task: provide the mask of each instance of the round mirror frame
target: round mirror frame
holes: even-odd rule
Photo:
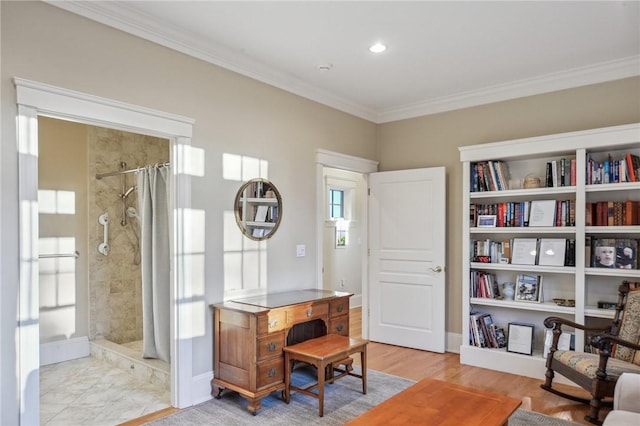
[[[234,207],[236,222],[242,233],[248,238],[255,241],[261,241],[272,237],[280,225],[282,217],[282,199],[279,192],[273,183],[266,179],[260,178],[256,178],[248,181],[243,184],[238,191],[235,198]],[[246,216],[242,217],[249,211],[253,220],[247,220]],[[250,196],[246,197],[245,191],[251,191]],[[273,207],[276,207],[275,212],[275,222],[273,219],[274,211]]]

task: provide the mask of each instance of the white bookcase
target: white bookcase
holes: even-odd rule
[[[585,226],[586,202],[640,200],[640,182],[600,184],[586,184],[588,157],[602,161],[608,157],[619,158],[630,152],[640,156],[640,123],[635,124],[469,146],[459,148],[463,168],[462,263],[463,343],[460,349],[461,363],[540,379],[544,379],[545,363],[543,355],[545,329],[542,321],[549,316],[561,316],[582,324],[613,317],[613,310],[598,309],[597,301],[617,301],[617,288],[623,280],[640,281],[640,270],[592,268],[585,259],[585,239],[590,236],[606,238],[640,238],[640,226]],[[472,240],[507,240],[518,238],[575,238],[575,266],[531,266],[500,263],[485,263],[471,262]],[[470,205],[541,200],[565,200],[575,200],[575,226],[549,227],[477,227],[470,224]],[[485,161],[504,161],[507,165],[512,183],[521,183],[526,177],[536,175],[545,186],[546,163],[563,159],[575,159],[575,185],[562,187],[473,192],[471,181],[473,164]],[[509,322],[534,324],[533,356],[492,348],[480,348],[470,343],[470,313],[472,309],[476,312],[490,313],[495,323],[507,330]],[[475,269],[495,274],[499,283],[515,280],[519,273],[532,273],[543,277],[543,300],[539,303],[470,297],[470,275]],[[583,350],[586,336],[578,330],[575,334],[575,350]],[[553,302],[554,298],[575,300],[575,307],[559,306]]]

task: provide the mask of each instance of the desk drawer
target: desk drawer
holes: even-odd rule
[[[347,315],[349,311],[349,297],[344,297],[346,298],[341,298],[330,302],[330,317],[336,317],[338,316]]]
[[[328,333],[338,334],[346,336],[349,336],[349,316],[347,315],[333,318],[329,319],[329,329]]]
[[[284,345],[284,332],[279,332],[277,333],[273,333],[266,336],[258,339],[258,345],[257,349],[258,355],[258,362],[268,358],[278,355],[282,356],[282,349]]]
[[[328,318],[329,307],[329,303],[320,303],[316,304],[301,304],[287,310],[287,324],[295,324],[312,320],[318,318]]]
[[[286,311],[280,309],[270,311],[265,315],[258,316],[257,332],[259,336],[274,332],[283,330],[286,325]]]
[[[284,382],[284,356],[281,356],[276,359],[257,364],[257,390],[275,384]]]

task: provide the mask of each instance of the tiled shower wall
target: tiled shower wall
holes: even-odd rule
[[[89,195],[88,220],[89,228],[89,339],[105,339],[120,344],[142,339],[141,277],[139,247],[139,223],[137,218],[126,217],[127,224],[123,226],[123,203],[121,194],[136,184],[136,174],[132,173],[96,179],[96,174],[122,170],[121,163],[126,163],[125,169],[132,169],[147,165],[169,161],[170,144],[168,140],[110,129],[89,126],[88,131]],[[109,216],[109,252],[106,257],[98,252],[98,246],[103,240],[103,227],[98,221],[100,215],[106,212]],[[137,191],[133,191],[125,200],[126,206],[138,209]]]

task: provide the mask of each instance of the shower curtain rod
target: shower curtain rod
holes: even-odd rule
[[[120,171],[105,173],[100,174],[96,174],[96,179],[101,179],[105,177],[137,172],[143,170],[146,166],[145,167],[141,167],[133,169]],[[170,165],[169,161],[164,163],[159,163],[156,165],[161,166],[168,166]]]

